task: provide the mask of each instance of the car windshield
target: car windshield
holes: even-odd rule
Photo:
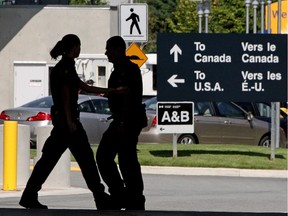
[[[157,99],[158,98],[154,97],[145,101],[144,102],[146,106],[146,110],[151,110],[156,111]]]
[[[50,108],[53,104],[52,97],[43,97],[45,98],[41,98],[30,102],[21,106],[22,107],[38,108]]]

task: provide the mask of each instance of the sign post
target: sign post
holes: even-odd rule
[[[158,51],[157,60],[158,65],[157,90],[157,95],[158,101],[233,101],[242,102],[253,101],[257,102],[262,101],[270,102],[281,101],[287,101],[288,47],[288,35],[273,34],[192,34],[159,33],[157,37],[157,47]],[[279,142],[274,134],[280,132],[272,128],[272,142]],[[276,111],[277,125],[279,125],[279,106]],[[271,108],[274,109],[277,103],[273,103]]]
[[[173,157],[177,157],[177,133],[194,133],[194,103],[192,102],[158,102],[157,104],[157,108],[156,113],[158,126],[157,128],[159,133],[172,133],[173,135]]]

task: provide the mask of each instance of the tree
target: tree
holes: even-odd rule
[[[213,4],[211,9],[211,13],[210,17],[209,24],[210,33],[245,33],[245,25],[246,17],[245,6],[245,2],[240,0],[217,0],[217,3]]]
[[[176,4],[175,0],[143,0],[137,2],[142,3],[147,3],[149,16],[148,17],[148,42],[144,45],[144,49],[146,53],[153,52],[157,51],[156,50],[156,45],[157,33],[160,32],[170,32],[170,30],[167,22],[167,18],[169,18],[174,10]]]
[[[105,5],[106,3],[106,1],[100,0],[70,0],[69,4],[72,5]]]
[[[172,14],[170,18],[167,18],[168,25],[171,32],[180,33],[198,32],[198,21],[196,9],[196,3],[188,0],[177,0],[177,5],[174,12]]]
[[[244,1],[238,0],[214,0],[212,3],[210,12],[209,21],[209,32],[214,33],[240,33],[245,32],[245,8]],[[171,18],[168,19],[169,25],[173,32],[179,33],[190,32],[198,32],[198,22],[197,7],[196,3],[188,0],[177,0],[177,6],[172,14]]]

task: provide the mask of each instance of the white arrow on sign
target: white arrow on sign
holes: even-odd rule
[[[176,79],[177,77],[177,75],[176,74],[172,75],[167,81],[171,84],[172,87],[178,87],[176,83],[185,83],[185,80],[183,79]]]
[[[182,55],[182,51],[176,43],[171,50],[170,48],[170,55],[174,54],[174,62],[178,62],[178,54]]]

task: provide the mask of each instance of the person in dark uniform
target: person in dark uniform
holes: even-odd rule
[[[97,150],[96,159],[100,173],[104,181],[107,185],[114,204],[117,209],[126,208],[126,210],[145,210],[145,197],[143,193],[144,188],[140,165],[138,161],[137,150],[138,137],[143,127],[147,126],[147,120],[145,111],[145,107],[142,103],[142,78],[140,70],[138,66],[130,61],[125,53],[126,49],[126,44],[122,37],[118,36],[114,36],[107,40],[105,55],[106,54],[109,61],[113,63],[114,69],[108,81],[108,88],[115,88],[123,86],[128,88],[127,92],[120,95],[108,95],[109,107],[112,113],[113,120],[103,135]],[[121,176],[114,160],[117,154]]]
[[[110,209],[110,196],[104,192],[104,186],[101,182],[93,152],[91,148],[85,131],[79,119],[79,112],[77,108],[78,93],[79,89],[89,92],[96,93],[107,93],[112,94],[118,90],[113,89],[101,88],[90,86],[81,81],[76,72],[74,58],[79,57],[81,43],[79,37],[73,34],[67,34],[54,46],[50,53],[51,57],[56,60],[59,56],[63,56],[53,69],[50,76],[50,86],[54,105],[51,108],[51,115],[53,127],[50,135],[47,139],[42,150],[42,156],[36,164],[20,200],[19,204],[26,208],[47,209],[47,205],[42,205],[38,200],[38,192],[60,158],[68,147],[79,165],[81,169],[84,178],[89,188],[93,193],[97,209]]]

